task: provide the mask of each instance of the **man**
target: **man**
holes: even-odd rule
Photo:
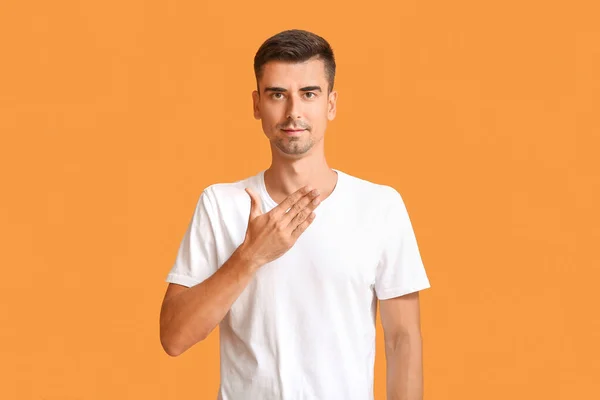
[[[399,192],[392,187],[363,180],[328,166],[324,154],[324,137],[327,121],[335,118],[337,93],[333,91],[335,63],[332,49],[322,37],[303,30],[288,30],[273,36],[260,47],[254,61],[258,89],[252,93],[255,118],[262,121],[262,129],[270,142],[272,162],[269,168],[251,177],[232,183],[216,183],[204,189],[180,246],[175,263],[166,279],[169,284],[161,309],[160,332],[162,346],[169,355],[176,356],[207,337],[218,323],[220,328],[221,382],[217,399],[225,400],[354,400],[372,400],[375,345],[375,322],[378,299],[384,333],[387,368],[387,396],[389,400],[416,400],[422,398],[422,352],[418,291],[430,287],[407,211]]]

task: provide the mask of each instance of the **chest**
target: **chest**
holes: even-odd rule
[[[381,240],[369,216],[355,213],[350,217],[340,210],[340,213],[328,212],[321,213],[285,254],[261,267],[232,307],[227,320],[228,325],[240,335],[247,335],[264,340],[290,327],[295,327],[295,332],[320,332],[326,326],[340,326],[347,320],[370,321],[373,302],[373,290],[379,256]]]
[[[351,219],[341,219],[334,215],[323,215],[318,216],[308,228],[297,240],[293,247],[277,259],[265,265],[259,272],[256,278],[265,282],[272,281],[276,282],[286,290],[301,295],[308,292],[325,292],[330,294],[346,291],[369,291],[375,281],[379,250],[377,237],[368,221],[361,221],[355,218]]]

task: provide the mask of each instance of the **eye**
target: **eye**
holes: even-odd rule
[[[307,92],[306,95],[313,95],[313,97],[309,97],[309,98],[313,98],[317,96],[316,95],[314,92]]]
[[[283,95],[283,94],[279,92],[275,92],[277,93],[273,93],[271,96],[274,98],[279,99],[282,97],[276,97],[278,98],[274,97],[278,95]]]

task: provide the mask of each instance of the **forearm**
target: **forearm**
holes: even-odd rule
[[[161,333],[161,340],[170,355],[179,355],[198,342],[204,340],[209,334],[222,320],[233,304],[250,282],[259,266],[252,261],[251,255],[241,245],[232,255],[214,274],[204,281],[178,294],[166,302],[163,306],[160,319]]]
[[[391,343],[387,344],[385,348],[387,369],[386,376],[387,400],[423,400],[423,372],[422,349],[422,339],[419,331],[411,334],[406,334]]]

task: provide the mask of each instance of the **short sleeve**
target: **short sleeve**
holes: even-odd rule
[[[217,257],[215,236],[213,226],[214,216],[209,194],[209,187],[203,191],[198,200],[193,214],[179,247],[175,262],[167,276],[166,282],[179,284],[190,287],[200,283],[212,275],[217,269]]]
[[[391,202],[388,206],[385,216],[382,221],[382,249],[376,275],[375,289],[377,297],[381,300],[399,296],[431,287],[421,258],[416,239],[406,207],[400,193],[391,186],[387,186],[387,190],[391,190]]]

